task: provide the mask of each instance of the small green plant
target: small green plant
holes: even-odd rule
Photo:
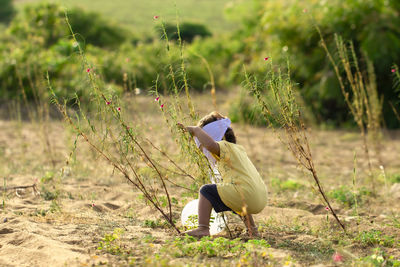
[[[29,215],[34,216],[43,216],[43,217],[47,215],[48,211],[49,210],[41,209],[37,209],[32,213]]]
[[[198,215],[196,214],[194,215],[190,215],[186,221],[185,229],[187,230],[191,230],[197,228],[198,224]],[[210,224],[212,224],[214,222],[215,218],[214,216],[210,216]]]
[[[195,215],[190,215],[187,220],[186,223],[185,227],[187,230],[191,230],[197,228],[198,224],[198,216],[197,214]]]
[[[124,230],[120,228],[115,228],[112,234],[105,234],[104,238],[99,243],[98,250],[103,250],[111,254],[116,255],[120,255],[123,251],[122,247],[121,249],[120,239],[124,232]]]
[[[203,255],[207,257],[224,257],[233,258],[247,253],[254,252],[261,255],[266,255],[266,249],[270,247],[267,241],[262,239],[258,240],[251,240],[244,242],[239,238],[233,239],[233,240],[220,237],[214,239],[210,237],[204,237],[200,240],[190,236],[186,236],[184,237],[176,237],[173,241],[167,242],[167,245],[163,249],[165,253],[167,251],[177,257],[191,257],[197,255]]]
[[[378,247],[373,250],[373,254],[359,259],[357,261],[361,264],[369,266],[379,267],[383,266],[398,267],[400,266],[400,262],[399,260],[394,258],[394,256],[387,255],[387,253],[380,248]]]
[[[50,171],[48,171],[48,173],[47,171],[43,177],[41,177],[40,182],[43,183],[48,183],[52,181],[55,175],[55,173]]]
[[[389,181],[394,184],[395,183],[400,183],[400,173],[395,173],[390,175],[389,176]]]
[[[61,207],[59,203],[58,204],[57,200],[52,200],[51,204],[50,205],[49,211],[52,213],[59,212],[61,212]]]
[[[157,219],[158,220],[146,220],[143,222],[143,226],[145,227],[149,227],[154,229],[155,228],[167,228],[169,224],[165,220],[161,220]]]
[[[369,196],[373,193],[364,187],[363,187],[357,191],[352,190],[346,186],[340,186],[340,187],[329,192],[328,194],[330,197],[335,199],[344,205],[351,208],[361,204],[365,201],[365,197]]]
[[[381,231],[377,230],[370,230],[368,231],[363,231],[359,233],[355,239],[363,245],[366,246],[378,245],[386,247],[392,247],[397,244],[398,246],[399,240],[396,240],[393,236],[389,236],[382,233]]]

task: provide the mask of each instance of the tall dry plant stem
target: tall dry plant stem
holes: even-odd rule
[[[335,41],[340,63],[337,63],[333,57],[318,26],[314,24],[320,37],[321,44],[326,53],[328,58],[332,65],[339,82],[340,87],[346,103],[361,133],[365,155],[367,159],[369,176],[372,184],[372,189],[375,193],[375,180],[373,176],[369,145],[368,146],[367,133],[373,143],[379,161],[379,165],[383,165],[380,155],[381,144],[380,141],[382,137],[381,133],[382,111],[383,99],[379,99],[373,65],[368,59],[366,54],[365,56],[367,64],[367,70],[365,74],[361,72],[354,46],[352,42],[345,43],[340,36],[335,35]],[[349,85],[349,89],[345,84],[340,71],[341,67],[345,73],[346,78]]]
[[[162,114],[168,126],[170,131],[178,145],[180,146],[181,154],[190,161],[191,164],[195,165],[200,173],[199,178],[196,179],[196,183],[199,179],[202,184],[209,180],[209,175],[214,173],[205,155],[199,150],[197,148],[191,136],[181,131],[180,127],[177,127],[178,123],[192,124],[196,123],[198,119],[198,115],[195,110],[190,94],[184,55],[184,48],[180,33],[179,23],[177,23],[178,46],[177,48],[180,56],[179,59],[179,67],[174,68],[174,62],[172,54],[174,48],[176,48],[174,44],[170,44],[166,30],[165,24],[161,20],[161,29],[163,33],[163,38],[165,42],[169,62],[168,66],[169,74],[168,76],[171,82],[171,88],[169,88],[170,96],[170,100],[162,110]],[[180,94],[183,88],[185,90],[186,102],[189,115],[184,110],[182,106]],[[158,95],[157,81],[155,86],[157,97]],[[178,84],[182,84],[181,88]]]
[[[187,172],[182,168],[173,160],[171,158],[169,155],[156,146],[147,138],[146,139],[146,140],[152,147],[158,151],[164,156],[168,159],[169,162],[171,163],[181,172],[180,175],[186,176],[195,181],[196,180],[192,175]]]
[[[143,181],[137,170],[130,161],[125,153],[120,153],[126,163],[114,160],[110,155],[107,155],[99,145],[96,145],[95,141],[90,139],[88,135],[72,120],[68,113],[65,105],[60,104],[51,86],[48,74],[47,76],[48,88],[52,94],[54,103],[65,119],[82,138],[101,156],[117,170],[134,186],[141,191],[146,199],[152,204],[154,208],[158,210],[167,222],[180,234],[180,231],[175,224],[172,215],[172,209],[171,198],[162,173],[149,155],[128,126],[123,119],[115,104],[109,101],[97,83],[95,73],[91,71],[90,66],[78,42],[69,22],[67,14],[65,14],[67,24],[71,33],[73,39],[78,45],[79,53],[84,66],[87,70],[92,91],[98,106],[101,112],[102,103],[108,109],[108,113],[111,114],[115,122],[119,124],[126,136],[129,137],[130,142],[129,146],[145,159],[147,164],[157,175],[167,199],[168,207],[168,212],[164,211],[157,195],[157,191],[150,187],[151,193],[148,187]],[[86,116],[81,108],[79,100],[77,100],[80,112],[91,128],[92,132],[95,132],[95,127]],[[103,142],[108,134],[116,145],[119,142],[113,137],[111,129],[105,127],[106,135],[102,139]],[[127,168],[130,169],[134,177],[131,177]],[[103,125],[107,122],[102,120],[100,121]]]
[[[400,75],[399,68],[395,63],[392,67],[392,71],[394,75],[393,79],[393,83],[394,91],[398,93],[398,97],[400,98]],[[393,103],[391,102],[389,102],[390,105],[398,121],[400,122],[400,117],[399,113],[396,109]]]
[[[56,162],[51,143],[50,138],[50,124],[49,101],[48,96],[41,83],[42,79],[41,75],[36,67],[36,63],[32,64],[35,66],[33,70],[31,70],[28,63],[25,69],[22,71],[27,73],[29,86],[31,90],[33,96],[34,102],[34,108],[28,100],[25,87],[23,82],[21,73],[20,68],[24,67],[20,65],[16,65],[15,71],[23,100],[25,106],[30,120],[32,124],[36,122],[38,123],[40,135],[44,144],[43,146],[47,155],[51,162],[54,169],[56,166]],[[34,72],[32,77],[31,72]]]
[[[151,194],[147,189],[134,167],[129,163],[128,164],[131,170],[135,177],[135,179],[131,178],[127,170],[121,165],[114,161],[99,148],[75,123],[68,114],[67,110],[65,105],[61,105],[58,100],[52,88],[48,74],[47,73],[47,78],[49,90],[53,95],[53,101],[56,106],[68,124],[71,125],[78,135],[80,136],[101,156],[116,169],[134,186],[141,191],[146,199],[158,210],[171,226],[173,226],[178,233],[180,233],[180,231],[176,226],[172,218],[171,204],[169,206],[169,214],[166,214]],[[165,183],[162,184],[165,186]]]
[[[209,64],[207,60],[201,55],[197,53],[193,53],[193,54],[201,59],[207,70],[210,78],[211,89],[210,92],[213,105],[214,109],[217,110],[216,91],[215,81],[213,73]]]
[[[284,78],[279,70],[277,75],[271,70],[267,75],[266,82],[259,83],[256,77],[252,77],[245,72],[247,88],[252,92],[261,108],[263,115],[270,127],[274,124],[271,120],[273,120],[280,125],[284,132],[285,138],[283,138],[282,134],[278,133],[279,138],[288,148],[301,166],[302,166],[310,172],[318,188],[320,195],[341,228],[345,231],[345,227],[340,220],[331,205],[326,195],[321,183],[314,165],[308,139],[306,133],[305,125],[295,98],[293,86],[290,79],[290,71]],[[264,99],[262,93],[270,93],[274,100],[276,106],[269,105]]]

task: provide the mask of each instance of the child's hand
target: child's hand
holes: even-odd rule
[[[196,126],[188,126],[186,128],[183,124],[178,122],[177,124],[178,128],[183,129],[181,130],[189,132],[192,136],[194,133],[194,128],[195,130]]]
[[[178,128],[184,131],[187,131],[186,128],[182,123],[178,122],[177,124]]]

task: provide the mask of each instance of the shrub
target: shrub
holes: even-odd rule
[[[260,75],[264,75],[263,57],[270,56],[275,63],[284,63],[289,57],[291,64],[291,72],[294,80],[299,83],[300,90],[305,102],[320,123],[328,121],[335,125],[340,125],[352,119],[349,113],[332,69],[323,50],[319,45],[319,37],[308,14],[311,13],[320,27],[329,45],[334,45],[333,36],[335,32],[340,35],[346,40],[353,40],[356,52],[364,52],[373,63],[377,77],[379,93],[384,95],[384,119],[388,126],[396,126],[396,120],[388,104],[390,100],[397,99],[393,90],[390,77],[392,63],[400,61],[400,37],[398,29],[394,25],[400,24],[400,6],[396,1],[370,0],[297,1],[293,0],[281,1],[267,1],[256,0],[252,1],[243,1],[243,5],[237,5],[231,9],[232,16],[241,17],[241,29],[231,38],[241,40],[244,44],[240,52],[242,56],[242,62],[252,68],[251,73],[255,71]],[[307,14],[302,11],[307,8]]]
[[[70,35],[69,29],[65,21],[65,9],[58,4],[48,3],[43,3],[38,5],[27,5],[21,14],[14,19],[11,24],[9,30],[12,35],[20,39],[32,38],[31,42],[34,41],[46,47],[49,47]],[[93,12],[87,12],[79,8],[75,8],[68,12],[69,21],[73,30],[79,36],[77,39],[82,41],[83,44],[90,44],[105,48],[113,48],[117,47],[132,36],[128,31],[106,20],[98,14]]]
[[[111,22],[99,14],[94,12],[86,12],[78,8],[73,8],[68,14],[69,19],[71,26],[75,33],[81,36],[78,40],[82,39],[85,44],[92,44],[92,45],[104,48],[117,48],[123,43],[128,40],[134,41],[135,39],[129,31]]]
[[[5,99],[20,97],[25,94],[28,100],[32,100],[36,97],[46,99],[48,94],[44,79],[48,71],[56,94],[64,98],[71,99],[70,103],[74,102],[75,96],[87,101],[91,98],[86,89],[88,84],[88,79],[78,57],[78,45],[67,38],[70,34],[65,19],[64,10],[57,4],[43,4],[33,6],[27,6],[22,13],[13,20],[8,29],[7,34],[0,36],[0,54],[4,57],[0,58],[0,84],[2,88],[0,92],[0,98]],[[95,51],[99,56],[107,51],[98,52],[95,45],[104,48],[114,48],[129,38],[129,34],[124,30],[113,25],[94,13],[87,13],[80,9],[74,9],[71,13],[70,21],[73,29],[80,33],[81,39],[85,43],[88,50]],[[88,54],[90,61],[97,64],[97,59]],[[110,90],[119,91],[111,87]]]
[[[180,36],[182,40],[188,42],[192,42],[193,40],[196,36],[201,37],[206,37],[211,36],[211,32],[209,31],[205,25],[196,23],[188,22],[184,22],[179,25]],[[178,35],[177,26],[174,24],[167,23],[165,26],[165,30],[167,34],[169,40],[178,40]],[[160,35],[164,35],[162,29],[158,29]]]
[[[10,0],[0,0],[0,8],[1,6],[0,13],[0,23],[9,23],[12,19],[15,13],[15,10],[12,3],[14,1]]]

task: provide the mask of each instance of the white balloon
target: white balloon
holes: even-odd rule
[[[199,201],[200,200],[196,199],[191,201],[187,204],[186,205],[182,211],[181,216],[181,221],[182,225],[191,228],[196,228],[198,225],[198,203]],[[219,233],[225,229],[225,225],[223,217],[224,216],[220,213],[216,213],[212,208],[210,223],[210,235],[214,235]]]

